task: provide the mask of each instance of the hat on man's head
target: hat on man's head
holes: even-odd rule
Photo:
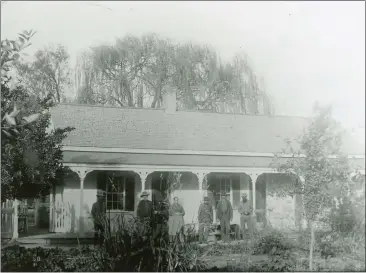
[[[97,189],[97,196],[104,196],[105,194],[103,190],[99,189]]]
[[[204,201],[209,201],[209,197],[207,196],[205,196],[204,199]]]
[[[247,197],[247,193],[242,193],[242,197]]]
[[[227,193],[222,193],[221,196],[229,196],[231,194]]]
[[[143,191],[140,196],[142,197],[145,196],[149,196],[149,193],[145,191]]]

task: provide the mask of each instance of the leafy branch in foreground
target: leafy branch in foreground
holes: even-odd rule
[[[73,128],[68,127],[63,129],[58,128],[54,130],[49,130],[50,120],[49,108],[54,106],[53,102],[49,96],[43,99],[31,94],[15,79],[10,76],[11,69],[14,69],[14,62],[19,58],[21,50],[30,45],[29,40],[34,34],[33,30],[29,32],[25,31],[19,35],[18,40],[6,40],[1,42],[2,51],[1,56],[1,94],[1,145],[1,151],[2,155],[1,160],[1,195],[2,199],[9,198],[9,199],[35,196],[43,192],[44,193],[58,180],[63,173],[62,141]]]

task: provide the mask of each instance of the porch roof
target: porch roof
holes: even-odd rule
[[[64,141],[64,145],[80,147],[115,148],[142,149],[232,152],[274,153],[281,152],[286,139],[293,140],[294,147],[298,144],[294,140],[301,135],[302,131],[308,124],[309,119],[302,117],[276,116],[256,116],[199,112],[179,111],[175,113],[166,113],[164,109],[145,109],[66,104],[61,104],[51,110],[53,127],[64,127],[71,126],[76,128]],[[347,135],[345,135],[343,146],[343,152],[354,155],[359,154],[364,154],[364,147],[358,144]]]

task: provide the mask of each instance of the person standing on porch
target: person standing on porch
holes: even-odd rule
[[[106,214],[106,208],[105,204],[104,191],[99,189],[97,191],[97,202],[94,203],[92,207],[91,213],[94,223],[94,237],[95,243],[99,241],[99,243],[102,243],[104,239],[104,233],[105,229],[104,226]]]
[[[251,237],[253,229],[252,224],[252,214],[253,210],[251,205],[249,204],[246,193],[245,192],[242,196],[242,200],[239,206],[238,211],[240,215],[240,221],[241,233],[244,240],[246,232],[245,225],[247,226],[249,235],[251,239]]]
[[[221,197],[221,199],[219,203],[218,203],[216,216],[218,221],[220,222],[220,226],[221,238],[223,242],[228,242],[230,238],[230,222],[232,221],[233,217],[233,209],[230,201],[226,199],[228,194],[224,193],[223,193]]]
[[[169,217],[169,203],[164,201],[160,201],[157,205],[155,212],[154,210],[153,231],[153,238],[155,242],[159,244],[162,240],[166,243],[170,242],[169,241],[169,229],[168,225]]]
[[[142,192],[140,197],[142,198],[139,203],[137,207],[137,216],[143,223],[149,222],[150,225],[153,215],[153,206],[152,201],[151,201],[147,199],[149,195],[150,194],[145,191],[143,192]]]
[[[171,206],[169,212],[169,223],[168,221],[169,228],[169,232],[170,240],[172,241],[175,235],[180,232],[182,228],[184,225],[184,218],[185,212],[183,208],[179,203],[179,199],[178,197],[174,197],[174,202]]]
[[[209,228],[211,224],[212,226],[213,220],[213,210],[212,206],[209,202],[209,197],[205,196],[207,197],[204,197],[204,202],[200,205],[198,213],[199,231],[199,242],[202,243],[207,241],[209,233]]]

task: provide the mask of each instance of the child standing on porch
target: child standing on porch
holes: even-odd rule
[[[95,243],[99,241],[99,243],[103,243],[104,237],[104,224],[106,213],[106,208],[104,200],[104,191],[99,189],[97,191],[97,202],[94,203],[92,207],[91,214],[93,218],[94,224],[94,237]]]

